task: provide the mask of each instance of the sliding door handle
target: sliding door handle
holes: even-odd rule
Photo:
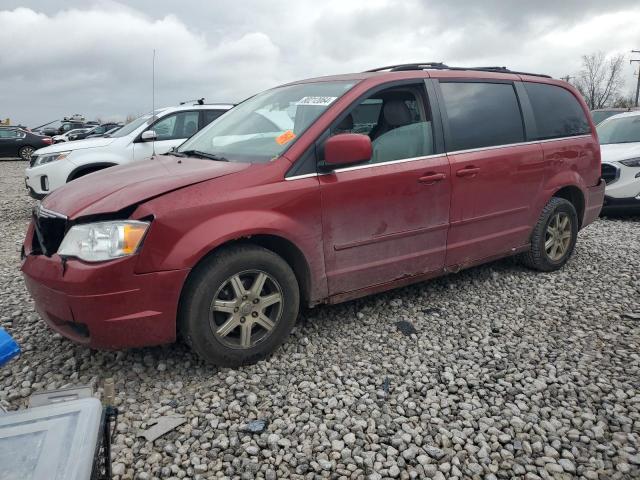
[[[471,166],[469,166],[457,171],[456,174],[459,178],[460,177],[474,176],[480,172],[480,168]]]

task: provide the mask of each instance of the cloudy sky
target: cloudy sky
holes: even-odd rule
[[[437,2],[424,0],[313,0],[279,1],[238,0],[194,1],[142,0],[136,1],[92,0],[1,0],[0,5],[0,118],[10,117],[12,122],[34,126],[75,112],[108,120],[151,110],[151,52],[156,49],[156,105],[168,105],[203,96],[210,102],[235,102],[268,87],[300,78],[362,70],[388,64],[416,61],[443,61],[452,65],[505,65],[513,69],[547,73],[557,77],[578,72],[581,55],[600,50],[607,54],[624,53],[629,59],[631,49],[640,49],[640,3],[636,0],[591,1],[587,0],[540,0],[533,2],[502,0]],[[632,67],[625,67],[626,93],[630,94],[635,81]]]

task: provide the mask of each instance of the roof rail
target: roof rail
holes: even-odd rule
[[[552,77],[548,75],[527,72],[515,71],[511,70],[504,66],[474,67],[459,67],[449,66],[441,62],[422,62],[418,63],[401,64],[377,68],[365,71],[368,72],[378,72],[386,70],[392,72],[396,71],[419,70],[425,70],[429,69],[442,70],[473,71],[477,71],[497,73],[506,73],[520,75],[527,75],[548,78]]]
[[[192,104],[194,105],[203,105],[205,100],[204,97],[203,98],[190,100],[180,102],[180,105],[184,105],[191,102],[197,102]]]
[[[365,72],[377,72],[387,70],[393,71],[410,70],[421,70],[426,68],[441,67],[448,68],[445,64],[441,62],[422,62],[418,63],[401,64],[393,65],[366,70]]]

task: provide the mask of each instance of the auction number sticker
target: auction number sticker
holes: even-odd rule
[[[306,96],[299,100],[296,105],[300,106],[301,105],[329,106],[337,97],[325,96]]]
[[[283,145],[289,142],[295,138],[296,136],[294,132],[290,130],[287,130],[282,134],[275,139],[276,143],[280,144],[278,145]]]

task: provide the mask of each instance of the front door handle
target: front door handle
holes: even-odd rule
[[[446,178],[446,175],[443,173],[430,173],[432,172],[428,173],[423,176],[419,177],[418,181],[419,183],[430,184],[440,181]]]
[[[460,177],[474,176],[479,173],[480,169],[481,168],[470,166],[457,171],[456,174],[459,178]]]

